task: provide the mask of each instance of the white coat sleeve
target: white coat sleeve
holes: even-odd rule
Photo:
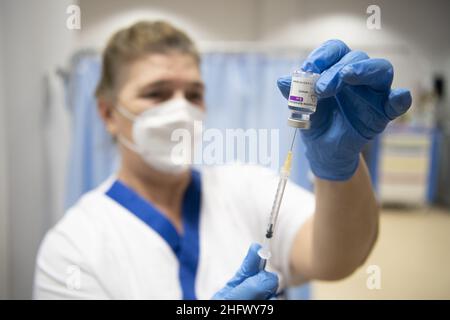
[[[47,300],[52,299],[110,299],[96,278],[88,261],[83,255],[83,251],[78,247],[76,242],[63,232],[54,229],[48,232],[41,245],[37,258],[34,280],[33,299],[43,299]]]

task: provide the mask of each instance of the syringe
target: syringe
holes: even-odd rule
[[[261,259],[261,263],[260,268],[262,271],[264,269],[268,259],[271,257],[270,246],[270,240],[272,239],[277,220],[278,219],[279,211],[287,182],[290,174],[292,162],[292,151],[297,132],[297,128],[296,127],[294,134],[291,145],[284,163],[280,171],[280,177],[275,197],[270,214],[265,236],[264,242],[258,253]]]

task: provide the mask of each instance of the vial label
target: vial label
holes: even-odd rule
[[[293,76],[292,79],[290,93],[288,101],[288,106],[309,109],[315,110],[317,103],[317,97],[315,93],[315,85],[317,78],[313,77],[306,78],[302,77],[297,77]]]

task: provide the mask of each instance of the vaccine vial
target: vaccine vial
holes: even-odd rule
[[[315,92],[315,85],[321,74],[302,71],[293,71],[288,104],[291,113],[288,120],[288,125],[301,129],[309,129],[310,125],[310,115],[315,112],[317,105],[317,96]]]

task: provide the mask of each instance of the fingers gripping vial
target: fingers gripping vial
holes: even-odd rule
[[[291,112],[290,116],[288,119],[288,125],[296,128],[294,134],[291,145],[284,163],[280,171],[280,177],[278,185],[270,214],[265,236],[264,242],[258,253],[261,259],[260,269],[264,269],[268,260],[271,256],[270,247],[270,242],[273,236],[278,218],[279,212],[285,189],[291,171],[292,163],[292,151],[297,133],[297,129],[310,129],[310,115],[315,112],[317,104],[317,97],[315,91],[315,85],[320,75],[315,73],[300,71],[295,71],[292,75],[291,85],[288,100],[288,106]]]

